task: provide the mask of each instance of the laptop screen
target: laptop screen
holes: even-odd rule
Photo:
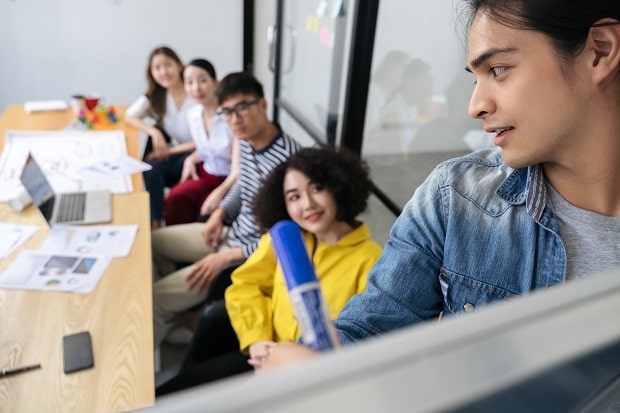
[[[33,201],[39,208],[46,219],[50,220],[53,210],[54,196],[54,192],[43,171],[31,155],[29,155],[20,177],[22,183],[26,189]]]

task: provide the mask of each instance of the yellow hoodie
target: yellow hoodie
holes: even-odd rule
[[[247,353],[249,346],[254,342],[266,340],[275,341],[296,341],[301,334],[289,299],[284,277],[278,264],[269,233],[262,236],[256,250],[232,275],[232,285],[225,291],[225,303],[230,320],[239,340],[241,351]],[[332,319],[335,319],[350,297],[365,290],[367,274],[382,252],[382,248],[371,238],[367,225],[361,222],[358,227],[333,245],[321,243],[317,245],[313,234],[303,231],[304,241],[329,308]]]

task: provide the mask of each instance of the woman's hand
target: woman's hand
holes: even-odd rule
[[[151,138],[153,149],[151,153],[147,155],[147,160],[155,159],[161,162],[167,160],[168,156],[168,146],[164,137],[163,133],[157,128],[153,128],[149,134]]]
[[[182,172],[181,177],[179,182],[183,182],[188,179],[198,180],[198,174],[196,169],[196,165],[200,160],[200,158],[197,163],[196,151],[190,155],[184,160]]]
[[[249,350],[250,358],[247,362],[251,365],[256,369],[260,369],[263,363],[267,358],[272,348],[278,345],[272,341],[259,341],[250,345]]]
[[[261,365],[261,370],[265,370],[271,368],[280,366],[315,357],[320,354],[302,345],[288,342],[282,342],[270,347],[267,356],[263,358]]]

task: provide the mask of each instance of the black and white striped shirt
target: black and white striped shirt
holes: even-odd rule
[[[233,220],[231,230],[229,234],[229,245],[241,247],[246,258],[253,253],[257,246],[261,235],[252,212],[252,202],[262,182],[271,171],[275,167],[285,160],[292,154],[302,148],[297,142],[280,131],[279,135],[265,148],[259,151],[255,150],[247,141],[240,141],[240,170],[238,179],[219,205],[226,211],[228,218]]]

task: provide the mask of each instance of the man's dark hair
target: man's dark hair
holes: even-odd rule
[[[227,75],[222,79],[216,93],[217,98],[220,103],[237,94],[243,94],[252,95],[258,98],[264,98],[263,85],[253,76],[246,72],[235,72]]]
[[[605,18],[620,20],[620,3],[616,0],[594,0],[588,1],[568,0],[515,0],[511,1],[499,0],[464,0],[463,3],[468,23],[466,27],[470,27],[477,13],[480,12],[488,14],[491,18],[499,23],[511,28],[535,31],[542,33],[551,39],[559,55],[565,62],[569,63],[583,50],[590,28],[600,20]]]

